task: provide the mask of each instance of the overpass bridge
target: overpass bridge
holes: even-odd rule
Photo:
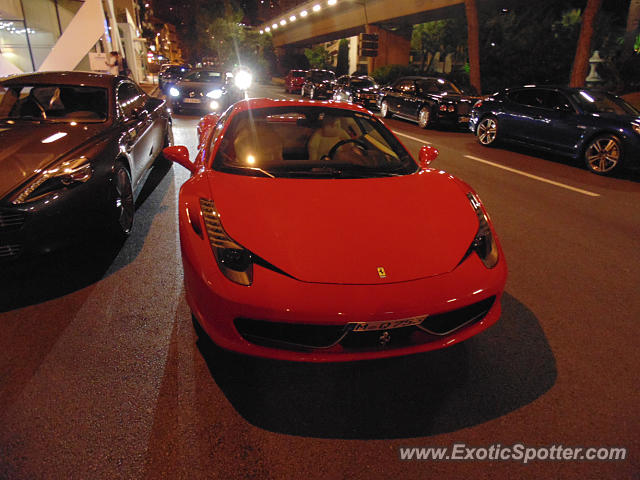
[[[263,33],[271,33],[275,47],[281,52],[287,47],[300,47],[349,37],[362,33],[377,33],[379,38],[378,56],[371,60],[369,70],[388,64],[408,64],[409,60],[411,29],[414,24],[451,17],[457,9],[464,8],[464,0],[313,0],[302,3],[262,24],[258,28]],[[484,1],[478,0],[479,6]]]

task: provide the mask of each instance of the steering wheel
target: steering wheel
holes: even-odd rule
[[[368,146],[366,142],[360,139],[354,138],[356,139],[348,139],[342,140],[336,143],[330,150],[326,156],[331,160],[333,160],[333,157],[339,148],[348,143],[353,143],[359,146],[364,150],[368,150]]]

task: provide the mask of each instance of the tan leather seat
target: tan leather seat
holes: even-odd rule
[[[312,134],[308,144],[309,161],[314,162],[318,162],[329,153],[332,148],[339,142],[350,138],[349,134],[340,126],[340,119],[334,117],[326,116],[322,121],[322,126]]]

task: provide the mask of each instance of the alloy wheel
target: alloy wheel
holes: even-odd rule
[[[595,173],[600,174],[607,174],[613,171],[619,164],[621,160],[622,154],[619,141],[615,136],[609,135],[605,135],[595,139],[590,143],[585,152],[585,160],[588,168]]]
[[[482,119],[477,128],[477,137],[479,142],[483,145],[490,145],[494,143],[496,139],[497,135],[497,121],[491,117],[487,117]]]

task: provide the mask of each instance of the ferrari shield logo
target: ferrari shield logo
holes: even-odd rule
[[[382,267],[378,267],[377,270],[379,277],[383,279],[387,276],[384,268]]]

